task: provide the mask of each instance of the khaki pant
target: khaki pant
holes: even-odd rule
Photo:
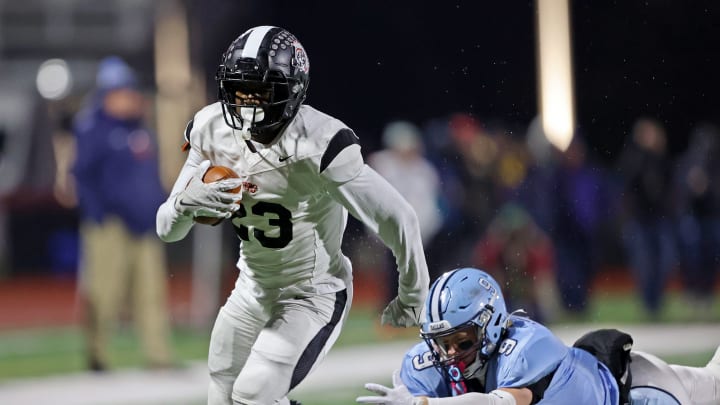
[[[140,236],[132,235],[118,218],[108,218],[102,224],[88,223],[81,224],[82,250],[82,261],[80,281],[80,290],[86,303],[86,323],[89,354],[92,360],[105,368],[108,364],[108,343],[117,326],[121,312],[129,312],[133,318],[149,367],[166,367],[171,364],[170,343],[170,326],[167,299],[166,261],[162,242],[152,233]],[[123,311],[129,302],[131,311]]]

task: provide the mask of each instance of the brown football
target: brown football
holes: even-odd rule
[[[202,179],[204,183],[210,183],[229,178],[239,178],[239,175],[230,168],[223,166],[210,166],[204,175]],[[223,221],[223,218],[205,217],[194,217],[194,221],[198,223],[210,225],[216,225]],[[239,193],[243,187],[239,186],[228,191],[232,193]]]

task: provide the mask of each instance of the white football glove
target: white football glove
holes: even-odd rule
[[[401,302],[400,297],[395,297],[387,306],[384,310],[381,317],[381,325],[389,324],[396,327],[406,327],[419,326],[422,321],[422,307],[417,307],[407,306]]]
[[[377,396],[361,396],[355,399],[357,403],[392,405],[413,405],[415,399],[403,383],[401,379],[399,370],[396,370],[393,374],[393,388],[386,387],[380,384],[372,383],[365,384],[366,389],[380,395]]]
[[[201,179],[211,164],[209,160],[205,160],[197,167],[185,189],[177,195],[174,206],[177,211],[183,215],[195,217],[201,216],[219,218],[229,218],[240,206],[235,202],[240,199],[241,195],[237,193],[231,193],[227,191],[240,186],[243,180],[236,178],[226,179],[211,183],[204,183]]]

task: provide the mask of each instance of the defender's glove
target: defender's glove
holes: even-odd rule
[[[366,389],[380,395],[377,396],[362,396],[355,399],[357,403],[392,405],[414,405],[415,398],[413,396],[408,390],[401,380],[399,370],[396,370],[393,374],[393,389],[379,384],[371,383],[364,384]]]
[[[401,302],[400,297],[395,297],[384,310],[381,317],[381,325],[389,324],[396,327],[408,327],[421,325],[422,319],[422,307],[415,307],[407,306]]]
[[[177,211],[183,215],[195,217],[201,216],[205,217],[224,218],[229,218],[240,207],[235,202],[240,198],[239,194],[226,192],[242,185],[242,180],[238,178],[232,178],[210,183],[204,183],[201,179],[211,164],[207,159],[201,163],[196,169],[186,188],[177,195],[174,206]]]

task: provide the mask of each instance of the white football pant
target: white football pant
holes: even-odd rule
[[[673,396],[682,404],[705,405],[720,405],[720,347],[706,367],[692,367],[676,365],[670,365],[653,355],[637,351],[630,352],[632,361],[630,365],[632,376],[632,387],[655,387]]]
[[[349,282],[347,289],[336,293],[306,296],[281,295],[271,302],[260,302],[251,294],[241,290],[241,284],[237,285],[232,297],[219,311],[211,336],[208,363],[211,379],[208,395],[208,405],[251,405],[290,404],[285,396],[321,362],[338,337],[351,306],[352,298],[352,286]]]

